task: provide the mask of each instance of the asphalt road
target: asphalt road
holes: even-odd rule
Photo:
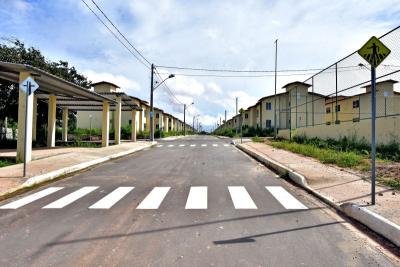
[[[356,230],[329,208],[304,192],[279,178],[273,173],[229,144],[227,140],[200,136],[160,142],[160,145],[96,167],[90,170],[39,188],[25,194],[0,203],[0,266],[396,266],[397,262],[387,255],[382,248]]]

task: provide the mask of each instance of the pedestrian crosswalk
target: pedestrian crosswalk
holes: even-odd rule
[[[239,210],[256,210],[265,203],[255,203],[249,192],[245,186],[227,186],[224,190],[228,190],[230,197],[230,201],[234,209]],[[96,210],[105,210],[110,209],[116,205],[125,197],[129,194],[135,194],[135,187],[126,186],[122,186],[116,188],[111,192],[89,204],[87,209]],[[271,195],[282,208],[290,210],[298,210],[309,209],[281,186],[265,186],[264,192]],[[76,202],[88,195],[93,194],[99,191],[99,186],[84,186],[57,199],[42,207],[42,209],[60,209],[65,208],[69,205]],[[187,210],[205,210],[209,208],[208,197],[208,186],[191,186],[187,194],[186,203],[181,205]],[[158,210],[163,203],[170,192],[175,191],[170,187],[165,186],[161,187],[155,187],[141,200],[136,209],[143,210]],[[24,197],[4,205],[0,206],[0,210],[18,209],[28,205],[40,199],[48,197],[57,192],[61,192],[67,188],[62,187],[50,187]]]
[[[159,144],[154,147],[158,148],[162,148],[165,147],[169,148],[180,147],[228,147],[231,145],[227,144],[214,144],[216,143],[210,144],[190,144],[184,143],[186,144]]]

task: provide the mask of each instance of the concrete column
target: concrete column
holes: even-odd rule
[[[136,110],[132,110],[132,114],[131,127],[131,139],[134,143],[136,140]]]
[[[165,116],[163,117],[164,121],[164,132],[168,132],[168,116]]]
[[[55,141],[56,121],[56,97],[53,93],[49,95],[48,110],[48,118],[47,137],[47,147],[55,147]]]
[[[32,140],[35,141],[37,140],[37,107],[37,97],[35,94],[33,97],[33,104],[32,121]]]
[[[174,120],[175,119],[171,118],[171,131],[174,131],[175,126],[174,128],[175,125]]]
[[[27,162],[30,162],[32,159],[32,123],[33,103],[33,93],[29,97],[23,90],[19,89],[18,117],[18,126],[17,149],[17,156],[16,158],[17,162],[22,162],[24,159],[25,130],[26,126],[27,131],[26,140],[27,141],[26,158]],[[19,82],[22,83],[31,73],[25,72],[21,72],[19,76]],[[25,118],[26,110],[28,110],[28,115],[25,126]],[[26,106],[26,97],[28,97],[28,106]]]
[[[142,110],[140,111],[139,112],[139,131],[143,131],[143,110]]]
[[[110,113],[110,107],[109,102],[103,100],[102,122],[102,147],[107,147],[109,144],[109,120],[110,116],[109,111]]]
[[[62,117],[62,141],[67,142],[68,140],[68,113],[69,111],[67,107],[65,107],[63,108]]]
[[[117,145],[121,143],[121,110],[122,106],[121,101],[121,97],[117,97],[116,100],[117,103],[115,107],[114,118],[114,136],[115,144],[117,144]]]

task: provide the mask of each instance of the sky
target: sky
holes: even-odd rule
[[[94,0],[132,43],[148,60],[158,66],[174,66],[215,69],[254,70],[274,70],[275,40],[278,39],[278,70],[323,68],[360,48],[372,35],[379,36],[398,26],[400,19],[400,0],[328,1],[309,0],[305,1],[291,0],[272,1],[240,0],[197,1],[191,0]],[[150,93],[150,70],[137,61],[106,29],[80,0],[0,0],[0,38],[17,38],[29,45],[38,48],[50,61],[65,60],[94,82],[106,80],[118,84],[124,92],[148,101]],[[200,115],[199,120],[204,129],[210,129],[227,110],[228,118],[235,114],[235,97],[239,98],[239,108],[246,108],[256,103],[259,98],[274,93],[274,77],[206,77],[179,75],[165,82],[177,98],[173,98],[162,85],[155,90],[155,105],[183,120],[183,103],[194,103],[188,110],[189,123],[194,115]],[[289,82],[305,80],[312,75],[309,71],[297,76],[277,76],[278,93],[282,86]],[[164,79],[171,73],[183,73],[179,70],[156,67]],[[93,8],[92,0],[84,0]],[[206,74],[186,70],[186,73]]]

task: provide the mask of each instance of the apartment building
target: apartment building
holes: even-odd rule
[[[361,120],[371,118],[371,85],[360,87],[366,91],[352,96],[337,96],[337,101],[335,96],[331,97],[326,100],[325,109],[326,112],[325,117],[326,124],[328,125],[336,123],[336,124],[344,122],[358,122]],[[398,82],[390,79],[382,81],[376,83],[376,110],[377,118],[400,115],[400,93],[394,90],[394,85]]]

